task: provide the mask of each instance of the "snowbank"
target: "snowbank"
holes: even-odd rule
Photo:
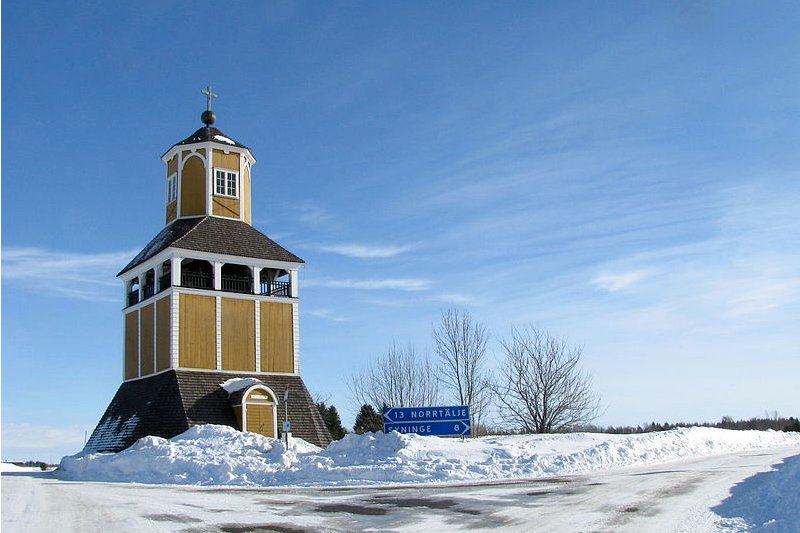
[[[225,426],[204,425],[195,427],[170,440],[147,436],[118,454],[88,454],[63,457],[58,474],[62,479],[175,484],[258,486],[326,486],[479,481],[579,474],[716,454],[773,447],[800,446],[800,433],[736,431],[707,428],[684,428],[663,432],[633,435],[577,434],[500,436],[465,440],[413,435],[371,433],[362,435],[350,434],[323,450],[297,438],[289,451],[280,441],[249,433],[242,433]]]
[[[731,488],[730,494],[727,498],[711,509],[720,519],[716,521],[717,529],[726,532],[788,532],[797,531],[800,518],[800,454],[785,459],[771,470],[757,474],[744,480]]]

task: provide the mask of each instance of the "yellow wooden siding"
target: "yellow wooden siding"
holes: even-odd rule
[[[243,174],[242,185],[241,203],[242,203],[243,218],[244,222],[251,224],[251,183],[250,168],[249,166],[245,166]]]
[[[199,368],[212,369],[216,368],[216,304],[215,297],[184,294],[180,294],[179,301],[180,330],[179,335],[179,366],[187,368]]]
[[[247,420],[246,431],[263,435],[267,437],[275,438],[274,429],[274,405],[258,404],[252,404],[248,403],[246,406]]]
[[[153,303],[141,308],[141,335],[140,339],[141,347],[141,375],[146,375],[154,373],[154,311],[155,307]]]
[[[167,224],[173,221],[177,216],[177,201],[173,201],[166,205],[166,222]]]
[[[156,302],[157,317],[156,324],[156,371],[160,371],[169,367],[170,363],[171,320],[171,297],[168,296],[161,299]]]
[[[214,148],[213,153],[213,167],[239,171],[240,167],[239,163],[240,157],[238,153],[233,152],[226,154],[222,151]]]
[[[184,162],[181,178],[181,216],[200,215],[205,214],[206,208],[205,204],[206,200],[206,174],[203,162],[199,157],[192,157]]]
[[[260,317],[261,363],[261,371],[268,372],[294,372],[293,335],[293,313],[292,305],[272,302],[261,302]]]
[[[240,214],[240,203],[238,198],[222,197],[214,195],[212,198],[213,214],[215,215],[239,219]]]
[[[222,370],[228,370],[255,371],[255,330],[254,301],[241,299],[223,298],[221,303],[222,355]]]
[[[124,373],[125,379],[137,378],[139,374],[138,368],[139,364],[138,359],[138,342],[139,338],[138,323],[138,311],[133,311],[125,315],[125,345],[124,368]]]
[[[169,176],[176,173],[177,171],[177,162],[178,158],[177,153],[174,157],[167,162],[167,176]]]

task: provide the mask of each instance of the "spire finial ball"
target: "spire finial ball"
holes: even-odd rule
[[[201,120],[206,126],[210,126],[214,124],[216,120],[216,116],[214,112],[209,110],[205,110],[201,115]]]

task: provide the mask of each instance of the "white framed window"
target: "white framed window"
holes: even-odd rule
[[[236,171],[217,169],[215,171],[215,194],[217,195],[238,198],[238,191],[239,173]]]
[[[167,203],[177,200],[177,173],[174,173],[167,178]]]

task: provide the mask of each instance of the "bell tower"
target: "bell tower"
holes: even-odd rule
[[[270,437],[278,437],[278,409],[287,390],[289,417],[294,435],[325,447],[331,439],[300,376],[298,272],[304,261],[251,226],[251,169],[256,161],[249,149],[214,127],[216,119],[210,100],[217,95],[209,87],[202,91],[208,103],[200,118],[205,125],[167,150],[161,158],[166,167],[165,198],[165,227],[117,274],[124,287],[123,330],[123,382],[86,447],[96,451],[119,451],[146,434],[169,438],[199,423],[223,424]]]

